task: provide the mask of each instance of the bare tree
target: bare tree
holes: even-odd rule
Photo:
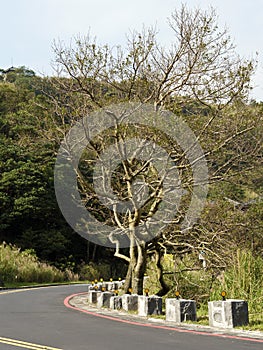
[[[217,25],[217,17],[213,9],[208,12],[197,10],[192,11],[183,6],[172,14],[168,23],[175,37],[170,48],[164,48],[157,41],[157,35],[154,29],[143,29],[142,33],[132,32],[127,39],[127,48],[102,46],[89,36],[75,39],[74,44],[69,47],[60,42],[54,44],[55,60],[54,65],[57,72],[57,78],[53,78],[54,90],[50,94],[55,107],[54,120],[61,135],[65,136],[70,127],[77,122],[81,123],[84,116],[103,107],[103,117],[100,122],[101,136],[93,130],[97,123],[80,125],[86,139],[79,165],[75,167],[82,202],[100,222],[104,222],[108,227],[115,227],[114,234],[106,232],[116,249],[115,255],[125,260],[129,265],[125,288],[132,287],[135,293],[143,293],[143,279],[148,251],[155,251],[157,264],[160,268],[161,248],[168,245],[175,247],[180,245],[184,249],[198,249],[198,239],[191,240],[192,222],[184,226],[184,237],[179,227],[186,219],[187,209],[191,202],[196,184],[193,179],[193,167],[202,164],[204,157],[193,151],[191,162],[187,157],[190,147],[194,151],[201,143],[210,168],[210,180],[214,181],[223,178],[237,157],[237,153],[233,153],[230,158],[213,168],[214,157],[256,126],[255,119],[249,126],[244,116],[243,123],[236,123],[225,132],[217,128],[223,125],[229,106],[246,99],[250,86],[250,79],[255,67],[255,62],[242,59],[238,56],[226,30],[220,31]],[[167,123],[165,131],[171,129],[179,121],[173,119],[173,114],[164,112],[165,108],[175,111],[186,109],[184,116],[196,133],[196,137],[184,147],[166,133],[160,123]],[[168,194],[172,191],[171,186],[163,186],[166,178],[170,178],[174,189],[182,191],[176,217],[153,219],[167,196],[167,204],[171,200]],[[136,110],[140,105],[146,103],[153,105],[151,125],[132,125],[131,116],[140,120]],[[113,176],[112,184],[105,181],[106,166],[104,164],[109,158],[103,158],[103,153],[109,154],[109,149],[119,161],[111,168]],[[127,106],[116,110],[109,106],[121,102],[134,102],[131,112]],[[128,250],[122,250],[119,240],[114,237],[121,232],[127,242]],[[64,154],[70,155],[77,146],[64,144]],[[166,165],[162,169],[158,169],[158,160],[166,161]],[[166,149],[167,157],[162,153],[161,149],[156,150],[156,145]],[[179,175],[180,185],[174,183],[175,173]],[[152,234],[152,227],[158,228],[158,233]],[[96,166],[98,158],[101,163],[100,171]],[[119,201],[127,203],[124,207],[118,205]],[[109,129],[106,133],[102,131],[108,124]],[[98,184],[95,192],[93,180]],[[143,226],[143,234],[137,230]],[[125,142],[126,138],[133,140],[129,143]],[[150,230],[147,225],[150,221],[152,225]],[[177,235],[184,239],[176,240]],[[172,208],[167,211],[172,215]],[[167,228],[167,221],[172,229]],[[109,190],[111,184],[113,189]]]

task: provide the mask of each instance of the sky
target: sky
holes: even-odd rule
[[[5,69],[11,66],[25,66],[33,70],[38,74],[52,74],[51,62],[54,57],[52,50],[52,42],[59,39],[69,44],[71,38],[79,34],[84,35],[90,33],[96,37],[99,43],[107,43],[111,45],[124,45],[127,33],[131,30],[141,30],[142,26],[156,26],[159,32],[158,39],[162,44],[167,45],[172,41],[172,33],[169,28],[167,20],[173,11],[181,6],[182,1],[176,0],[56,0],[2,0],[0,9],[1,13],[0,26],[0,67]],[[236,45],[236,50],[241,56],[249,58],[255,57],[258,51],[258,67],[253,80],[253,90],[250,97],[259,101],[263,101],[263,45],[262,24],[263,0],[189,0],[183,2],[190,8],[198,7],[205,10],[212,6],[216,10],[220,27],[227,26],[230,35]]]

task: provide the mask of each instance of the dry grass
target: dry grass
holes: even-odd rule
[[[27,251],[22,251],[18,248],[14,246],[3,243],[0,246],[0,280],[4,283],[34,282],[37,283],[47,283],[60,282],[74,280],[78,277],[70,271],[63,272],[54,267],[49,265],[45,263],[41,263],[32,251],[26,250]]]

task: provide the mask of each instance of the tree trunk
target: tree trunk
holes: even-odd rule
[[[144,275],[145,273],[147,260],[146,247],[145,243],[141,244],[137,244],[137,258],[132,275],[132,289],[134,294],[143,295],[143,291]]]
[[[133,272],[135,268],[136,262],[136,255],[137,257],[136,251],[136,247],[132,244],[134,244],[134,240],[132,238],[134,236],[131,236],[131,243],[129,254],[130,255],[130,259],[128,269],[125,280],[124,288],[124,292],[127,293],[128,293],[128,289],[132,287],[132,284]]]
[[[94,263],[96,256],[97,246],[95,243],[93,250],[92,256],[92,260]]]
[[[169,289],[168,285],[165,282],[163,276],[163,268],[161,262],[161,257],[162,257],[161,253],[159,249],[156,249],[155,254],[156,263],[157,271],[157,275],[158,281],[159,281],[161,285],[161,289],[156,293],[156,295],[161,296],[163,296],[168,293]]]
[[[135,294],[142,295],[143,293],[143,288],[144,276],[146,268],[147,256],[146,252],[147,252],[146,248],[145,243],[141,244],[138,244],[135,246],[130,247],[130,260],[128,269],[127,274],[125,280],[124,288],[124,292],[127,293],[129,288],[132,288],[132,292]]]
[[[129,264],[127,273],[125,278],[125,282],[123,287],[125,295],[127,292],[128,294],[128,290],[132,285],[132,270],[133,270],[131,262]]]

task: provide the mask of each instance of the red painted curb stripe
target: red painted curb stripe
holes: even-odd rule
[[[218,337],[232,339],[254,342],[263,343],[263,339],[259,339],[239,336],[235,336],[217,333],[210,333],[202,331],[198,331],[182,329],[174,327],[155,325],[147,323],[143,323],[132,321],[121,319],[115,317],[99,314],[91,311],[85,310],[72,306],[69,302],[73,297],[78,296],[85,294],[87,293],[85,292],[83,293],[79,293],[68,296],[64,301],[64,305],[68,308],[75,310],[94,316],[114,321],[128,324],[133,325],[146,327],[151,328],[169,330],[178,332],[183,333],[189,333],[197,335],[201,335]]]

